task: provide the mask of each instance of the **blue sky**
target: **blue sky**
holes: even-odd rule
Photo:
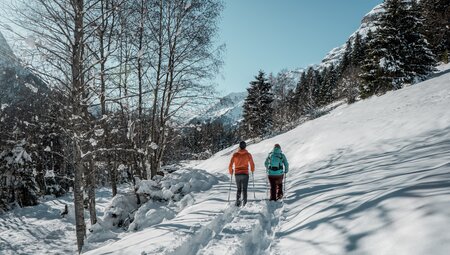
[[[250,82],[260,69],[268,73],[276,73],[285,68],[290,69],[302,68],[312,64],[320,63],[324,56],[332,49],[345,43],[348,38],[359,26],[364,15],[377,5],[383,2],[382,0],[225,0],[225,8],[220,23],[219,42],[225,43],[227,48],[224,57],[225,65],[217,79],[218,89],[221,94],[244,91]]]

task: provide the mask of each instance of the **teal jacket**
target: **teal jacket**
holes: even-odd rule
[[[288,173],[289,169],[289,165],[287,159],[283,153],[282,152],[280,148],[276,147],[275,147],[272,152],[271,151],[265,161],[265,165],[266,169],[268,175],[281,175],[285,173]],[[276,170],[274,169],[269,169],[272,160],[272,156],[277,157],[281,162],[280,169]]]

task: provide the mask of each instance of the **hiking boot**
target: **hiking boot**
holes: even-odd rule
[[[241,201],[240,200],[236,200],[235,205],[235,206],[239,207],[241,205]]]

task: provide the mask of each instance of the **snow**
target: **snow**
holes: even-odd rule
[[[319,118],[304,123],[291,131],[266,140],[248,142],[248,150],[252,153],[256,166],[255,177],[249,183],[249,203],[243,209],[233,206],[235,191],[234,182],[231,186],[231,198],[228,204],[230,183],[227,168],[231,156],[237,146],[220,151],[208,160],[189,162],[173,173],[153,180],[138,182],[139,193],[148,198],[137,211],[135,201],[124,194],[111,201],[104,196],[98,196],[100,219],[92,228],[83,254],[296,254],[361,254],[448,254],[450,247],[450,143],[450,65],[440,66],[441,73],[427,81],[349,105],[341,105]],[[34,208],[18,209],[0,217],[0,248],[6,254],[59,254],[74,253],[75,245],[73,219],[55,219],[58,211],[49,201]],[[263,165],[265,158],[275,143],[280,144],[290,163],[290,170],[286,180],[286,193],[283,202],[267,201],[267,181]],[[135,216],[127,230],[115,228],[111,211],[126,220],[129,214]],[[38,227],[43,225],[52,224],[47,230]],[[39,217],[34,217],[30,211],[37,212]]]
[[[36,38],[34,36],[30,35],[25,38],[25,42],[28,46],[28,47],[32,48],[36,47]]]
[[[104,132],[104,129],[97,129],[94,131],[95,135],[95,136],[99,137],[103,136]]]
[[[89,140],[90,144],[94,147],[98,144],[98,141],[95,139],[94,138],[90,138]]]
[[[39,205],[31,207],[18,208],[0,215],[0,254],[4,255],[27,254],[76,254],[75,221],[74,217],[73,196],[68,194],[67,196],[56,198],[48,196],[42,199]],[[111,192],[105,189],[99,189],[97,192],[97,212],[99,216],[103,215],[104,206],[109,202],[106,198],[111,196]],[[61,213],[67,203],[69,213],[65,217],[61,217]],[[85,214],[88,220],[88,213]]]
[[[159,146],[155,143],[153,141],[150,145],[150,148],[153,150],[157,150]]]
[[[37,88],[31,84],[27,83],[25,83],[25,86],[29,89],[34,93],[37,93],[38,92],[38,88]]]

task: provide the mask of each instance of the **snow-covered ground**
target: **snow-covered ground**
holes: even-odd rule
[[[85,254],[317,254],[447,254],[450,249],[450,132],[450,65],[446,65],[434,78],[422,83],[353,104],[339,106],[328,114],[303,124],[287,133],[256,143],[249,142],[248,150],[252,153],[257,166],[254,181],[249,184],[249,203],[244,208],[237,208],[227,203],[230,180],[225,177],[229,160],[236,147],[222,151],[205,161],[190,164],[187,168],[207,170],[211,177],[195,169],[191,175],[218,183],[195,190],[188,198],[166,205],[164,210],[148,205],[148,213],[141,209],[137,219],[143,227],[114,235],[113,240],[88,243]],[[21,209],[0,216],[0,248],[4,254],[66,254],[75,250],[73,224],[62,224],[60,219],[53,218],[39,210],[55,211],[49,201],[37,207]],[[263,163],[267,154],[275,143],[279,143],[290,162],[291,169],[286,181],[287,196],[283,203],[267,201],[267,186]],[[230,202],[234,200],[235,189],[233,184]]]
[[[0,254],[4,255],[11,254],[76,254],[75,220],[73,212],[73,196],[69,195],[59,198],[46,197],[39,205],[30,207],[19,208],[9,212],[0,215]],[[105,207],[110,203],[111,191],[103,188],[97,191],[97,213],[102,218]],[[63,217],[60,215],[64,210],[66,203],[70,213]]]

